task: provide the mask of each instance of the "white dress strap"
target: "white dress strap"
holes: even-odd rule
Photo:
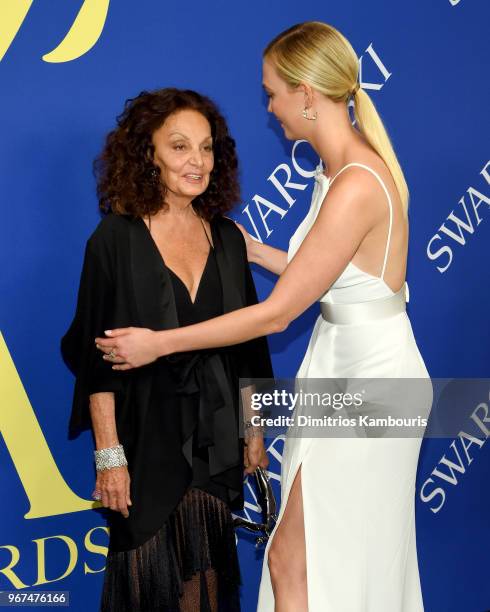
[[[361,167],[369,171],[377,178],[381,185],[387,197],[389,206],[389,225],[387,241],[383,263],[381,275],[381,280],[383,280],[386,267],[389,248],[390,244],[392,228],[393,216],[393,210],[392,201],[389,193],[383,181],[377,172],[368,166],[361,163],[353,162],[343,167],[330,181],[330,186],[338,175],[346,169],[352,166],[356,166]]]

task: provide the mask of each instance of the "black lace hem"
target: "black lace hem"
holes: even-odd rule
[[[134,550],[108,553],[100,612],[240,612],[239,589],[241,581],[232,516],[228,507],[223,501],[200,489],[190,488],[174,511],[154,536]]]

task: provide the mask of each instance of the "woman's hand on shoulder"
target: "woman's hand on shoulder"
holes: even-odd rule
[[[156,344],[156,332],[146,328],[129,327],[105,331],[107,338],[95,338],[96,348],[103,353],[101,357],[105,360],[113,363],[113,370],[126,370],[142,366],[151,363],[156,360],[159,356]]]

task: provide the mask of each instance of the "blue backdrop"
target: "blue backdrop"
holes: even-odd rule
[[[233,215],[263,240],[282,249],[307,210],[313,183],[311,172],[319,161],[305,143],[287,142],[268,112],[261,88],[261,51],[274,34],[297,22],[316,19],[331,23],[348,37],[362,62],[361,85],[369,91],[389,130],[411,190],[408,280],[411,292],[409,308],[417,341],[432,376],[489,377],[490,352],[488,315],[490,304],[488,243],[490,236],[489,86],[488,71],[490,5],[487,0],[415,0],[403,2],[352,0],[306,4],[281,0],[241,3],[188,1],[181,5],[153,0],[51,0],[47,2],[20,0],[0,5],[0,194],[2,204],[0,298],[0,489],[3,493],[0,532],[0,589],[70,590],[73,611],[97,610],[108,538],[102,514],[90,508],[94,479],[91,435],[87,432],[72,442],[66,435],[73,381],[59,354],[59,341],[73,315],[85,241],[99,221],[91,165],[125,100],[145,89],[173,86],[195,89],[216,99],[227,118],[240,155],[243,202]],[[489,446],[485,441],[465,455],[459,438],[424,441],[419,466],[417,492],[418,553],[425,606],[428,612],[482,612],[490,607],[490,584],[488,577]],[[294,376],[305,349],[316,312],[314,306],[283,334],[270,339],[276,377]],[[244,580],[242,603],[246,612],[255,610],[261,557],[246,534],[239,534],[239,550]],[[282,440],[271,441],[271,477],[278,483]],[[253,271],[260,296],[267,296],[274,279],[258,269]],[[305,190],[278,188],[287,178],[285,163],[294,182],[306,185]],[[252,493],[247,490],[247,512],[256,518]],[[464,430],[476,434],[469,411]]]

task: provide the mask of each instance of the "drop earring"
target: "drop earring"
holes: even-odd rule
[[[302,112],[303,117],[308,120],[312,121],[316,120],[318,115],[316,111],[315,111],[314,115],[310,117],[308,113],[309,109],[305,107],[303,111]]]

